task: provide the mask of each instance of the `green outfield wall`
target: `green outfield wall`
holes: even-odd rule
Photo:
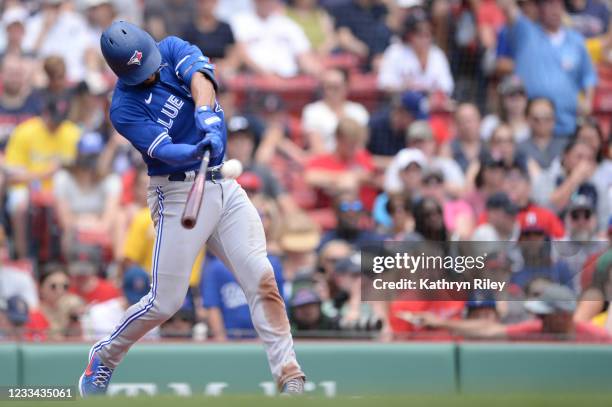
[[[593,392],[612,391],[612,345],[481,343],[395,343],[391,344],[339,342],[296,343],[299,359],[308,376],[307,391],[328,396],[369,394],[517,392]],[[274,394],[276,390],[267,368],[265,354],[261,345],[252,343],[226,344],[165,344],[136,344],[114,375],[111,392],[117,394],[234,394],[238,393]],[[0,386],[15,385],[70,385],[75,383],[86,364],[88,346],[71,344],[0,344]]]

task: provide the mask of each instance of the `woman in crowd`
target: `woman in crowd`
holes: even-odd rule
[[[297,23],[303,30],[313,49],[318,55],[323,56],[329,55],[336,44],[335,35],[331,18],[323,8],[319,7],[317,0],[291,0],[286,12],[288,17]]]
[[[31,310],[28,322],[25,326],[26,339],[35,340],[62,340],[70,337],[77,338],[81,336],[80,319],[83,309],[83,301],[76,295],[69,293],[69,276],[62,267],[49,266],[42,274],[39,280],[40,307],[36,310]]]
[[[94,132],[83,135],[78,145],[78,153],[75,162],[66,169],[57,173],[54,179],[54,192],[59,220],[63,233],[63,242],[65,250],[83,233],[93,234],[101,239],[100,243],[113,247],[113,242],[120,238],[117,233],[122,232],[121,228],[114,227],[119,206],[119,199],[121,184],[117,175],[100,176],[97,165],[99,155],[103,148],[103,143],[100,136]],[[109,242],[108,236],[112,236]]]
[[[491,136],[495,129],[499,127],[502,123],[507,123],[511,130],[515,143],[523,141],[529,137],[529,126],[527,121],[526,110],[528,101],[526,91],[522,82],[518,76],[507,76],[501,83],[498,88],[499,97],[498,106],[498,112],[487,115],[481,123],[481,135],[483,139],[488,140]]]

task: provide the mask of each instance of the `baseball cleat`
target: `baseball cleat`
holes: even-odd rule
[[[87,397],[95,395],[101,395],[105,394],[113,372],[114,370],[104,365],[100,358],[94,353],[91,358],[88,365],[79,380],[79,392],[82,397]]]
[[[281,395],[299,395],[303,394],[304,390],[304,385],[305,381],[303,377],[300,377],[291,379],[284,383],[281,391]]]

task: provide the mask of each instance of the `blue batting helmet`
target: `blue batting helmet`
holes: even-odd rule
[[[110,25],[101,35],[100,42],[102,53],[106,61],[116,75],[127,85],[136,85],[145,81],[148,77],[156,72],[161,63],[161,55],[156,43],[150,34],[136,26],[130,23],[122,21],[117,21]]]

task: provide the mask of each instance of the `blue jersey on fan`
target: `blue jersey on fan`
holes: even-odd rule
[[[152,176],[195,170],[199,169],[199,163],[191,163],[183,165],[172,165],[155,158],[156,149],[161,145],[168,143],[196,145],[203,138],[203,134],[196,128],[194,116],[195,107],[189,84],[181,78],[179,69],[184,62],[196,56],[205,63],[201,72],[214,81],[214,67],[197,47],[176,37],[168,37],[157,44],[162,58],[159,74],[159,80],[151,86],[128,86],[119,79],[115,88],[110,109],[110,118],[115,129],[138,149],[148,167],[148,174]],[[214,111],[224,121],[224,114],[220,105],[215,101]],[[221,164],[225,151],[221,155],[211,161],[210,166]],[[224,150],[226,141],[226,128],[222,125]],[[140,60],[136,54],[133,58]]]

